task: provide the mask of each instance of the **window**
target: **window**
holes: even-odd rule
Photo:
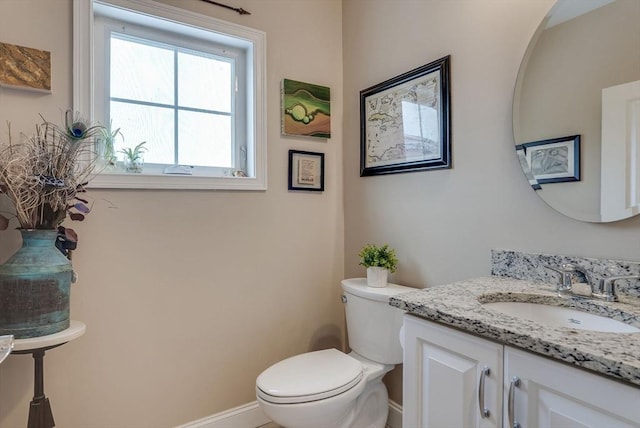
[[[147,33],[149,38],[131,36],[122,32],[132,33],[131,29],[121,26],[118,30],[108,29],[109,53],[106,57],[111,63],[106,67],[110,91],[104,91],[104,99],[96,98],[103,109],[97,109],[99,117],[108,119],[114,129],[119,129],[125,138],[115,139],[115,152],[142,141],[146,142],[145,164],[147,169],[177,165],[188,165],[213,174],[222,174],[227,170],[237,170],[246,171],[246,157],[241,156],[246,150],[244,135],[246,128],[241,126],[244,115],[235,113],[236,95],[243,92],[235,89],[235,58],[210,53],[157,42],[161,38]],[[237,139],[234,133],[236,121],[240,123]],[[101,58],[96,60],[96,65],[102,64]]]
[[[89,184],[94,187],[125,188],[155,188],[266,189],[265,84],[265,38],[264,33],[151,1],[119,0],[115,2],[74,0],[74,51],[75,55],[74,108],[85,114],[90,113],[94,121],[120,129],[123,138],[115,138],[115,152],[145,142],[143,174],[127,173],[120,165],[106,169]]]

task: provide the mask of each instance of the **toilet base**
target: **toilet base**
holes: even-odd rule
[[[354,417],[346,427],[351,428],[385,428],[388,416],[388,393],[384,384],[379,379],[367,386],[356,402],[356,408],[354,412]]]
[[[362,361],[365,368],[365,378],[358,384],[351,389],[339,395],[326,399],[306,403],[286,404],[278,404],[267,402],[258,397],[258,402],[264,413],[274,422],[286,428],[385,428],[388,415],[388,395],[386,387],[382,382],[382,377],[394,366],[382,365],[369,361],[359,356],[350,354]]]

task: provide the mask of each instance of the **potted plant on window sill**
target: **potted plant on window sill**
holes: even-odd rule
[[[361,250],[359,254],[360,260],[359,264],[367,268],[367,285],[370,287],[380,288],[387,286],[388,274],[396,271],[398,260],[396,256],[395,251],[386,244],[382,246],[378,246],[371,244],[366,244]]]
[[[113,122],[111,120],[109,126],[101,128],[96,137],[96,141],[98,156],[104,164],[105,168],[113,168],[116,164],[115,142],[118,135],[122,138],[124,138],[119,128],[112,130]]]
[[[147,149],[143,146],[147,143],[144,141],[132,148],[125,148],[120,150],[120,153],[124,154],[124,167],[127,172],[134,173],[142,173],[144,163],[143,154]]]

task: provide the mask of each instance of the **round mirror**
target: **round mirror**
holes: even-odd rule
[[[521,64],[514,94],[513,123],[517,157],[532,187],[545,202],[561,213],[578,220],[593,222],[611,222],[634,216],[640,212],[640,0],[558,0],[535,33]]]

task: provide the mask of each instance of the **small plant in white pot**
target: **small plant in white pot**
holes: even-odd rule
[[[396,256],[395,251],[386,244],[382,246],[378,246],[371,244],[366,244],[361,250],[359,254],[360,260],[359,264],[367,268],[367,286],[380,288],[387,286],[388,273],[396,272],[398,260]]]

